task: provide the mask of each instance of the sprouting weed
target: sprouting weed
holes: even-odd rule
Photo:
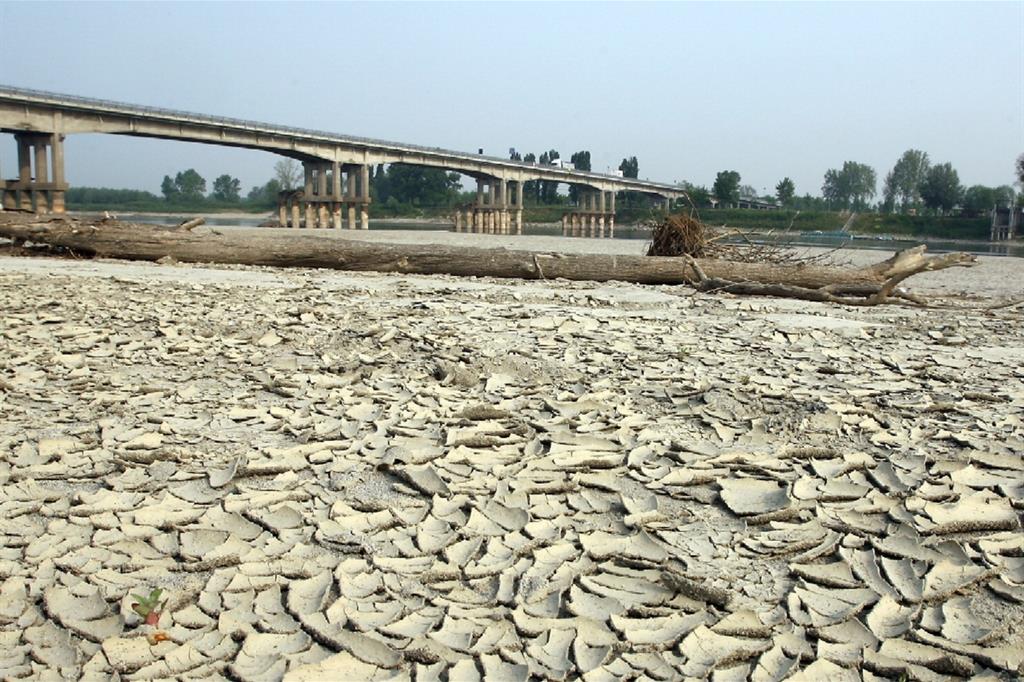
[[[151,591],[148,597],[135,594],[130,595],[137,601],[132,604],[132,609],[137,613],[144,618],[146,624],[152,626],[156,626],[159,621],[163,607],[166,603],[166,599],[161,603],[160,598],[162,594],[162,589],[156,588]]]

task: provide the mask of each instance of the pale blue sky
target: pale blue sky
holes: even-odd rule
[[[711,3],[287,3],[0,3],[0,83],[456,149],[502,155],[512,146],[523,152],[591,150],[594,169],[616,168],[623,156],[638,155],[641,178],[711,185],[717,170],[737,169],[744,183],[769,192],[784,175],[793,178],[799,194],[819,194],[824,172],[848,159],[873,165],[880,181],[905,148],[925,149],[934,162],[952,162],[964,184],[1010,184],[1015,156],[1024,151],[1024,3]],[[67,176],[74,185],[136,187],[158,192],[162,176],[193,166],[209,180],[224,172],[240,177],[245,191],[271,177],[274,155],[175,142],[82,134],[67,141]],[[13,176],[13,138],[0,134],[0,171]]]

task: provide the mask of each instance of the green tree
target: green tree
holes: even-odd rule
[[[995,197],[996,205],[1002,208],[1012,207],[1016,200],[1016,193],[1012,187],[1008,185],[1005,185],[995,188]]]
[[[179,190],[171,176],[165,175],[161,185],[161,191],[167,201],[171,201],[178,198]]]
[[[630,208],[639,206],[649,201],[643,195],[637,192],[623,191],[618,194],[617,201],[623,207]],[[631,156],[622,160],[618,168],[622,173],[624,178],[638,178],[638,161],[636,156]]]
[[[218,201],[229,202],[236,202],[240,200],[240,194],[241,188],[239,180],[227,174],[223,174],[215,179],[213,183],[212,197]]]
[[[274,166],[275,178],[283,189],[290,190],[298,188],[300,179],[302,178],[302,170],[300,165],[296,160],[289,158],[285,158],[277,161]]]
[[[282,190],[280,183],[275,177],[261,186],[254,186],[246,196],[246,202],[256,206],[265,206],[270,207],[276,205],[279,195]]]
[[[509,156],[510,160],[515,161],[522,161],[522,156],[514,147],[509,149]]]
[[[712,192],[721,205],[736,204],[739,200],[739,186],[741,177],[739,173],[735,171],[730,170],[718,172],[712,188]]]
[[[921,187],[921,195],[925,205],[941,213],[946,213],[959,203],[963,197],[963,188],[960,184],[958,174],[949,162],[934,166],[929,170]]]
[[[997,206],[996,189],[980,185],[975,185],[965,190],[962,201],[962,206],[964,210],[974,215],[984,214]]]
[[[1016,162],[1016,174],[1018,182],[1020,185],[1024,186],[1024,154],[1022,154],[1017,157]]]
[[[636,155],[628,158],[623,159],[618,168],[623,173],[623,177],[628,178],[638,178],[638,163]]]
[[[374,172],[370,173],[369,177],[370,181],[370,189],[371,199],[375,202],[385,203],[390,196],[389,191],[386,170],[383,164],[378,164]]]
[[[587,171],[591,171],[591,152],[583,150],[572,154],[570,160],[576,170]],[[578,203],[579,192],[576,185],[569,185],[569,197],[572,204]]]
[[[536,205],[539,201],[539,194],[540,186],[539,181],[533,180],[524,182],[524,201]],[[537,164],[537,158],[534,153],[527,153],[523,158],[523,163]]]
[[[540,203],[551,205],[559,203],[558,198],[557,189],[558,183],[553,181],[540,181]],[[560,158],[559,152],[555,150],[551,150],[541,155],[540,165],[550,165]]]
[[[683,203],[684,207],[688,204],[695,208],[701,208],[711,206],[711,192],[706,186],[699,186],[683,181],[680,186],[686,194],[688,198],[688,203],[684,197]]]
[[[387,193],[386,201],[393,197],[402,204],[425,207],[440,207],[449,206],[456,199],[461,183],[459,174],[447,172],[440,169],[396,163],[388,166],[386,175]]]
[[[979,185],[965,189],[961,204],[964,210],[974,215],[985,214],[993,208],[1005,208],[1013,205],[1015,198],[1015,193],[1012,187],[1003,185],[995,188]]]
[[[185,201],[189,201],[193,202],[202,200],[206,192],[206,180],[194,170],[191,168],[185,171],[177,173],[175,177],[174,184],[177,189],[179,198]]]
[[[876,193],[876,175],[874,169],[867,165],[851,161],[845,161],[841,170],[830,169],[826,172],[822,189],[823,195],[832,209],[841,208],[862,211],[868,207],[868,200],[874,197]]]
[[[795,194],[795,186],[792,180],[788,177],[784,177],[775,187],[777,200],[784,206],[788,206],[791,202]]]
[[[893,168],[885,177],[883,193],[883,204],[889,210],[893,210],[898,205],[902,213],[909,209],[919,207],[921,203],[920,189],[930,167],[930,161],[927,153],[919,150],[911,149],[904,152]]]

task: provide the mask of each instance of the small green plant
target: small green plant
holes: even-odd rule
[[[163,606],[167,603],[165,598],[163,602],[159,601],[162,594],[162,589],[156,588],[151,591],[148,597],[135,594],[130,595],[138,601],[132,603],[132,609],[138,614],[143,617],[146,624],[155,627],[158,623],[162,612]]]

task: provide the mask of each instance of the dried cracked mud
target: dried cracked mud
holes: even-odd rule
[[[988,312],[828,306],[782,300],[696,295],[687,288],[390,276],[317,271],[0,258],[0,678],[211,678],[239,680],[551,680],[1016,679],[1024,672],[1024,327],[1019,309]],[[132,610],[133,596],[159,587],[167,599],[155,629]]]

